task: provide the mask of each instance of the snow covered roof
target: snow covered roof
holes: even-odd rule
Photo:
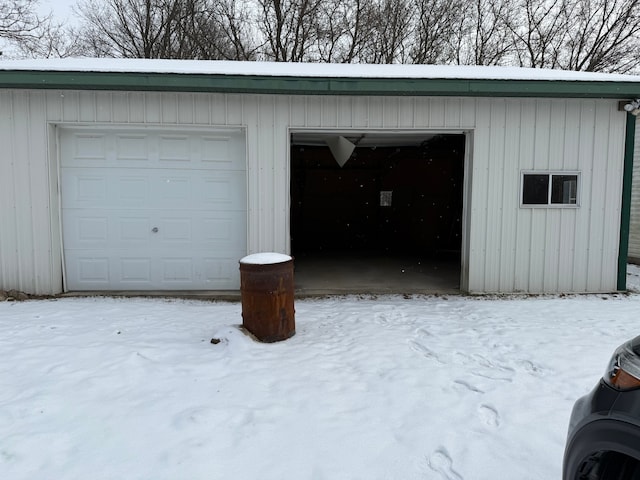
[[[248,93],[389,95],[454,95],[509,96],[599,97],[620,98],[640,95],[640,76],[511,67],[421,65],[396,65],[338,64],[172,60],[82,58],[78,59],[57,59],[0,61],[0,87],[134,90],[209,91]]]
[[[79,58],[77,59],[55,59],[0,61],[0,70],[84,72],[188,74],[294,77],[368,78],[457,79],[514,80],[580,81],[619,81],[640,82],[640,76],[559,70],[493,66],[415,65],[297,63],[190,60],[123,59],[101,58]]]

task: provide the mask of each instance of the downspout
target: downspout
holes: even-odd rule
[[[620,231],[620,239],[618,261],[617,291],[623,291],[627,290],[626,283],[627,266],[629,241],[631,200],[635,134],[636,118],[633,114],[627,113],[624,157],[623,180]]]

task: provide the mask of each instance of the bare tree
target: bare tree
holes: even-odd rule
[[[316,48],[321,30],[319,19],[321,8],[322,0],[256,0],[259,6],[258,27],[264,38],[264,56],[268,59],[280,62],[320,61]]]
[[[52,25],[51,16],[39,16],[36,11],[38,4],[38,0],[5,0],[0,2],[0,40],[4,41],[7,45],[13,48],[22,55],[29,50],[29,46],[37,44],[41,39],[46,41],[45,37],[52,34],[52,30],[56,30],[57,26]]]
[[[141,58],[208,59],[251,59],[253,48],[247,43],[248,39],[242,23],[247,17],[246,11],[236,7],[232,0],[215,1],[211,0],[82,0],[76,8],[82,20],[80,36],[85,48],[94,55]]]
[[[511,32],[516,61],[519,66],[545,68],[558,68],[558,63],[568,32],[568,19],[572,14],[574,6],[574,0],[521,0],[515,4],[517,13],[507,20],[508,27]]]
[[[74,29],[66,27],[62,24],[47,23],[37,30],[34,35],[26,37],[17,42],[16,47],[21,57],[40,58],[59,58],[79,56],[83,56],[86,52],[79,41]]]
[[[362,61],[369,63],[380,63],[384,64],[399,63],[409,63],[413,32],[412,17],[412,6],[408,0],[378,0],[372,3],[371,13],[368,19],[368,26],[370,30],[367,41],[362,51]]]
[[[571,16],[567,20],[569,36],[559,62],[561,68],[572,70],[593,71],[626,72],[639,65],[640,37],[640,0],[577,0]]]
[[[510,30],[508,26],[513,16],[512,2],[508,0],[475,0],[471,6],[470,25],[470,51],[468,56],[472,64],[479,65],[499,65],[503,63],[513,48],[511,40]]]
[[[522,66],[545,68],[556,68],[568,70],[626,72],[639,65],[638,52],[640,36],[640,0],[522,0],[518,5],[517,14],[508,24],[513,36],[513,44],[517,63]]]
[[[413,0],[411,7],[415,21],[411,43],[410,56],[411,63],[425,64],[448,63],[451,59],[454,48],[452,43],[465,0]]]
[[[331,63],[350,63],[356,60],[364,38],[362,34],[362,15],[366,9],[364,0],[323,0],[319,5],[317,17],[317,24],[316,49],[319,61]]]
[[[52,22],[50,17],[40,17],[34,12],[38,0],[0,0],[0,40],[12,41],[15,49],[21,56],[41,57],[83,55],[152,58],[268,60],[294,62],[471,64],[482,65],[510,65],[592,71],[628,72],[640,68],[640,0],[80,0],[76,8],[82,22],[75,30]]]
[[[252,6],[247,1],[225,0],[214,1],[213,6],[217,14],[217,30],[221,32],[228,41],[227,58],[234,60],[255,60],[260,47],[256,42],[252,24],[251,14]]]
[[[38,0],[4,0],[0,2],[0,38],[7,40],[11,40],[18,41],[26,37],[36,34],[38,30],[47,22],[48,17],[42,18],[37,15],[36,10]]]
[[[77,5],[79,15],[83,22],[81,33],[82,39],[86,46],[97,56],[112,56],[142,58],[165,58],[170,55],[161,44],[162,38],[171,33],[169,29],[170,17],[176,13],[170,5],[163,5],[163,0],[85,0]],[[170,11],[166,10],[168,6]]]

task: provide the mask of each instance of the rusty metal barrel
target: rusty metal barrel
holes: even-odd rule
[[[253,334],[259,341],[271,343],[288,339],[295,334],[293,258],[287,255],[276,253],[259,253],[244,257],[240,261],[241,295],[243,327]]]

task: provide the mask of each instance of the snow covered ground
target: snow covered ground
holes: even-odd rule
[[[0,303],[0,479],[237,479],[369,479],[559,479],[567,422],[574,400],[594,387],[615,347],[640,332],[640,294],[523,298],[416,297],[354,297],[296,301],[297,335],[279,344],[257,344],[236,327],[241,321],[239,304],[157,299],[81,298]],[[640,292],[640,267],[629,266],[630,285]]]

